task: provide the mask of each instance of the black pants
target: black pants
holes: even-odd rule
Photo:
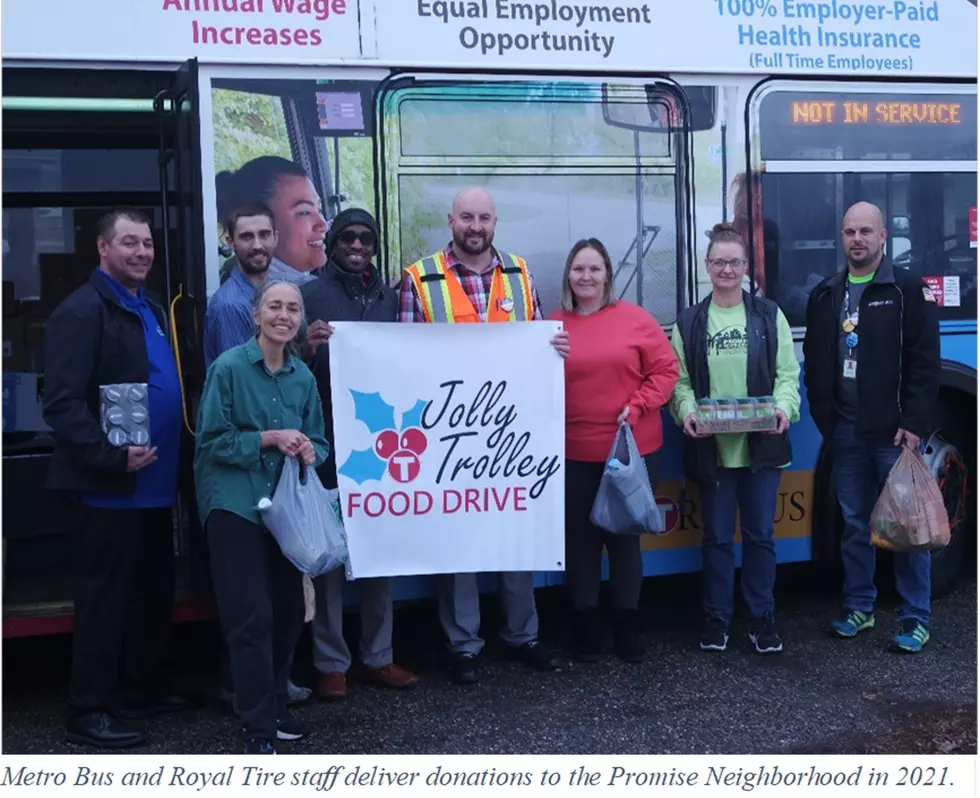
[[[304,615],[302,575],[283,555],[273,536],[262,526],[229,512],[216,510],[207,518],[207,534],[210,550],[212,577],[222,627],[228,647],[237,709],[243,724],[243,736],[275,740],[278,720],[284,715],[287,701],[287,684],[293,651],[302,631]]]
[[[78,552],[78,580],[75,597],[72,666],[69,694],[69,711],[75,715],[111,710],[124,706],[137,707],[151,701],[164,691],[163,664],[168,650],[174,598],[173,518],[171,509],[114,510],[82,506]]]
[[[573,608],[577,610],[593,609],[599,605],[602,548],[604,544],[608,553],[612,607],[618,610],[630,610],[638,608],[642,579],[642,563],[639,535],[612,534],[595,526],[589,519],[605,464],[567,460],[566,465],[566,578]],[[656,488],[659,472],[659,451],[644,456],[652,488]]]

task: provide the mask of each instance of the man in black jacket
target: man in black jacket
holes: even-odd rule
[[[831,632],[848,639],[874,626],[873,605],[877,595],[874,581],[875,551],[871,543],[869,523],[874,504],[903,446],[916,450],[932,430],[940,376],[938,317],[934,297],[922,281],[883,258],[883,246],[887,235],[880,209],[863,201],[852,206],[845,214],[842,233],[848,268],[818,284],[808,300],[806,336],[804,342],[805,381],[812,416],[835,458],[837,495],[845,523],[841,546],[845,574],[843,617],[832,624]],[[891,641],[892,649],[915,653],[930,640],[930,554],[921,552],[895,555],[896,586],[903,599],[899,631]]]
[[[326,241],[329,259],[318,279],[301,287],[309,322],[307,356],[315,375],[323,409],[327,438],[332,441],[333,425],[328,340],[332,332],[329,321],[397,322],[399,300],[397,292],[386,285],[371,262],[378,244],[378,227],[372,215],[363,209],[351,208],[340,213],[332,223]],[[314,580],[316,596],[316,614],[313,622],[314,664],[318,672],[317,695],[324,700],[341,700],[347,694],[346,673],[351,664],[351,655],[343,636],[343,592],[345,581],[343,569],[336,569]],[[361,636],[360,645],[365,677],[375,683],[394,688],[410,688],[419,681],[416,676],[393,662],[392,643],[392,584],[390,578],[360,579],[357,584],[361,602]],[[331,444],[328,459],[318,471],[322,482],[327,488],[337,488],[335,450]]]
[[[125,721],[184,708],[187,702],[165,692],[162,668],[167,649],[173,602],[173,507],[176,500],[182,421],[181,384],[166,332],[164,309],[145,294],[143,286],[153,263],[154,249],[149,220],[140,211],[112,211],[100,220],[98,242],[100,263],[87,282],[57,306],[47,325],[45,347],[44,418],[52,430],[56,445],[48,476],[48,487],[81,500],[78,554],[79,577],[74,604],[73,656],[67,734],[69,740],[113,749],[142,743],[144,735]],[[139,382],[146,386],[149,421],[149,446],[113,446],[100,424],[100,386]]]

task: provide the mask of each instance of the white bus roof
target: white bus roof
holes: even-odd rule
[[[633,2],[541,0],[510,2],[506,0],[144,0],[101,0],[97,5],[71,0],[3,0],[3,55],[4,61],[178,63],[195,56],[203,64],[338,65],[579,71],[829,75],[890,77],[975,78],[977,74],[977,0],[890,0],[886,2],[850,2],[846,0],[650,0]]]

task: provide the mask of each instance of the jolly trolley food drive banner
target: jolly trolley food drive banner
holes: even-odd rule
[[[336,462],[341,502],[349,549],[348,578],[466,572],[564,570],[564,382],[562,361],[549,342],[561,325],[543,322],[484,325],[333,323],[335,331],[329,343]]]

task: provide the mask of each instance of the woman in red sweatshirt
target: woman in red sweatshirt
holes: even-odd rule
[[[639,535],[610,534],[590,523],[590,515],[605,464],[620,423],[630,423],[640,452],[644,456],[652,487],[656,486],[662,440],[661,408],[668,403],[678,376],[679,366],[671,345],[657,321],[643,308],[622,300],[614,300],[612,260],[603,244],[595,238],[577,241],[567,257],[563,279],[561,307],[551,318],[562,322],[569,335],[571,353],[565,364],[566,398],[566,577],[571,597],[578,654],[583,661],[596,661],[602,652],[602,627],[599,609],[602,544],[608,552],[616,655],[629,662],[641,662],[644,653],[638,611],[642,574]]]

